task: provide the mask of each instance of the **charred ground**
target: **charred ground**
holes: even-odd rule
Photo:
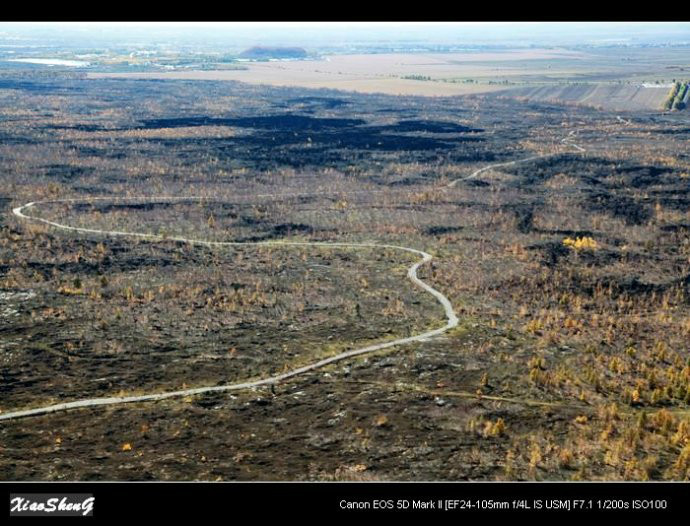
[[[1,423],[0,430],[0,478],[8,480],[53,479],[687,479],[690,466],[690,357],[688,353],[690,258],[689,166],[685,146],[687,124],[676,115],[628,114],[629,126],[608,112],[479,96],[437,99],[256,87],[230,82],[104,80],[14,72],[0,78],[0,171],[0,408],[4,411],[87,397],[169,390],[265,376],[356,346],[423,331],[443,323],[439,306],[404,279],[411,259],[396,252],[242,247],[211,249],[180,244],[72,234],[17,220],[9,209],[32,201],[99,196],[152,196],[130,202],[99,201],[37,206],[30,213],[72,225],[229,241],[291,240],[381,242],[415,247],[435,254],[433,265],[420,269],[420,276],[450,297],[462,322],[460,328],[434,340],[349,361],[304,376],[276,388],[60,414]],[[551,157],[486,172],[449,190],[445,185],[488,164],[548,153]],[[587,151],[581,154],[561,142],[570,132]],[[202,196],[173,204],[156,196]]]

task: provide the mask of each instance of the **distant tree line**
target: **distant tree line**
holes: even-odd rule
[[[688,90],[688,82],[684,82],[680,87],[673,106],[677,110],[681,110],[685,108],[686,104],[684,101]]]
[[[664,103],[664,109],[669,110],[671,109],[676,96],[678,93],[680,86],[678,82],[674,82],[672,87],[667,98]]]
[[[403,76],[400,78],[412,80],[426,81],[430,81],[433,79],[429,76],[419,75],[405,75],[407,76]]]
[[[663,108],[666,110],[676,109],[674,110],[681,110],[685,108],[686,104],[684,100],[688,90],[688,82],[674,81],[673,85],[666,100],[665,100]]]

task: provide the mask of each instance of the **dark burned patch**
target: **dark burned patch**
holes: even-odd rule
[[[65,181],[70,181],[86,175],[90,175],[94,172],[93,168],[76,166],[67,164],[53,164],[45,167],[45,175],[52,178],[56,178]]]
[[[120,131],[120,128],[106,128],[102,126],[98,125],[88,124],[77,124],[73,125],[47,125],[43,127],[44,129],[63,130],[84,131],[88,132],[101,131]]]
[[[477,179],[466,179],[461,181],[464,184],[468,186],[479,187],[486,187],[490,186],[490,182],[484,181]]]
[[[516,216],[516,228],[521,233],[530,233],[533,229],[533,225],[535,205],[527,203],[520,203],[516,204],[509,204],[501,206],[501,210],[511,211]]]
[[[310,204],[319,201],[320,196],[310,195],[304,195],[293,198],[297,203],[302,204]]]
[[[312,141],[330,148],[360,149],[393,152],[412,150],[416,151],[429,150],[444,150],[454,148],[457,143],[482,141],[482,138],[472,137],[435,138],[410,135],[402,135],[383,133],[379,133],[377,129],[366,129],[342,132],[335,134],[322,134],[311,139]]]
[[[365,120],[357,119],[335,118],[322,118],[300,115],[284,114],[277,115],[231,118],[216,118],[203,116],[199,117],[176,118],[143,120],[143,129],[211,126],[228,126],[268,130],[311,131],[341,129],[365,124]]]
[[[678,196],[688,192],[690,188],[676,188],[658,192],[650,191],[649,193],[650,197],[654,195],[653,202],[661,204],[664,208],[686,212],[690,207],[690,199]],[[670,197],[664,197],[663,194],[670,194]]]
[[[673,281],[672,285],[677,287],[681,287],[685,289],[689,294],[690,292],[690,274],[688,274],[678,279]],[[690,298],[689,297],[686,301],[690,302]]]
[[[193,404],[198,407],[209,410],[210,409],[220,408],[226,404],[227,398],[221,393],[205,393],[200,396],[195,397]]]
[[[690,223],[676,223],[672,224],[662,225],[659,230],[666,232],[683,233],[690,233]]]
[[[623,252],[615,250],[601,248],[594,251],[586,251],[576,252],[564,245],[562,240],[551,240],[530,245],[525,248],[541,254],[542,258],[541,263],[550,268],[554,268],[563,260],[568,260],[572,257],[576,258],[577,264],[592,267],[603,267],[620,261],[633,262],[637,262],[642,259],[639,254],[631,252]],[[578,236],[589,235],[584,231],[579,232],[573,232],[573,236]]]
[[[211,211],[214,216],[220,218],[224,218],[237,219],[239,216],[236,206],[229,203],[223,203],[219,204],[213,204]]]
[[[39,142],[35,138],[18,136],[14,134],[10,135],[5,133],[0,133],[0,143],[4,145],[27,145],[36,144]]]
[[[289,104],[302,104],[328,109],[332,109],[351,104],[350,102],[342,99],[335,98],[311,96],[312,97],[307,96],[305,97],[301,97],[290,99],[286,102]]]
[[[425,232],[426,235],[436,236],[451,233],[457,232],[463,230],[463,227],[459,226],[431,226],[426,229]]]
[[[503,152],[498,152],[487,149],[486,146],[480,148],[483,138],[477,138],[477,140],[470,142],[469,147],[462,150],[458,149],[448,152],[447,160],[454,162],[492,163],[506,160],[510,154]],[[466,183],[470,184],[476,179],[469,179]]]
[[[578,252],[577,255],[581,263],[587,266],[601,267],[609,265],[619,261],[626,261],[632,259],[636,259],[634,253],[625,253],[608,249],[598,249],[594,251],[586,251]]]
[[[106,244],[107,252],[102,259],[96,261],[83,259],[66,261],[48,261],[31,259],[21,264],[34,271],[48,281],[57,277],[84,276],[100,276],[104,275],[109,277],[115,273],[124,273],[138,270],[177,267],[188,265],[206,265],[208,261],[208,256],[212,251],[200,247],[196,250],[189,250],[189,245],[181,242],[170,241],[165,244],[159,243],[155,244],[155,251],[149,251],[150,244],[143,252],[138,247],[128,244],[127,240],[108,238],[89,238],[72,239],[60,237],[60,243],[68,253],[76,253],[81,249],[94,250],[101,244]],[[7,271],[13,266],[9,265],[0,265],[0,273]],[[21,230],[15,232],[21,235]]]
[[[170,137],[150,137],[103,148],[86,145],[76,145],[80,156],[120,159],[138,155],[152,155],[152,151],[167,148],[167,153],[186,164],[196,163],[202,151],[214,153],[221,160],[232,158],[233,165],[247,166],[259,172],[273,170],[286,166],[298,169],[317,166],[326,166],[340,168],[357,163],[365,164],[380,155],[399,154],[399,161],[435,162],[442,157],[449,162],[492,162],[497,156],[483,147],[475,147],[486,140],[480,129],[441,119],[429,120],[411,118],[388,125],[368,125],[364,118],[350,118],[320,117],[295,113],[280,114],[225,117],[195,115],[180,117],[145,119],[133,127],[119,130],[170,128],[192,126],[225,125],[248,129],[245,134],[224,138]],[[320,104],[330,105],[345,100],[326,97],[300,97],[289,100],[304,102],[303,112],[323,109]],[[83,122],[64,128],[91,131],[99,130],[98,123]],[[59,130],[63,125],[55,125]]]
[[[312,226],[300,223],[299,224],[293,223],[284,223],[274,226],[272,229],[272,233],[277,236],[283,237],[284,236],[288,236],[295,233],[302,232],[309,232],[314,230]]]
[[[0,79],[0,89],[5,89],[26,91],[36,93],[44,93],[42,94],[52,93],[56,94],[62,92],[82,92],[84,88],[77,86],[72,86],[54,82],[47,82],[20,80]]]
[[[398,179],[391,181],[381,178],[377,177],[372,177],[371,180],[376,183],[387,186],[396,187],[405,187],[410,186],[417,185],[423,182],[423,177],[406,177]]]
[[[186,138],[173,139],[167,138],[147,138],[147,142],[168,147],[180,157],[186,157],[190,151],[193,156],[201,147],[216,152],[219,157],[224,158],[231,156],[234,160],[244,162],[260,171],[273,169],[278,166],[290,166],[298,169],[307,166],[337,166],[366,161],[368,156],[378,153],[399,153],[403,155],[409,152],[419,161],[433,160],[442,152],[455,155],[459,146],[468,143],[474,144],[485,139],[481,137],[436,137],[405,135],[382,133],[377,128],[358,127],[350,129],[330,130],[276,131],[272,132],[260,131],[250,135],[237,137],[204,139]],[[419,159],[420,152],[428,153],[430,159]],[[471,159],[477,156],[467,154]]]
[[[122,159],[127,157],[129,153],[125,150],[118,150],[114,148],[97,148],[84,146],[80,146],[74,149],[79,151],[80,156],[89,157],[99,157],[111,159]]]
[[[99,274],[103,273],[104,268],[101,264],[86,262],[64,262],[54,263],[38,261],[30,261],[26,263],[26,267],[35,271],[47,279],[51,278],[55,273],[66,274]]]
[[[102,187],[96,186],[78,185],[74,185],[70,188],[75,192],[91,195],[111,195],[114,193],[112,190]]]
[[[264,233],[239,239],[236,241],[243,242],[256,242],[282,238],[301,233],[312,233],[316,230],[312,226],[299,223],[284,223],[282,224],[276,225],[270,228],[270,230]]]
[[[545,242],[539,243],[527,246],[527,249],[539,252],[542,256],[542,263],[546,266],[552,268],[556,266],[560,260],[568,256],[571,250],[560,241],[547,241]]]
[[[612,297],[616,298],[623,295],[630,296],[637,296],[645,294],[658,293],[664,292],[673,283],[665,284],[655,284],[642,282],[638,276],[630,276],[622,277],[615,276],[599,279],[596,285],[603,288],[610,288],[612,292]],[[592,295],[596,287],[588,287],[587,290]]]
[[[531,184],[545,182],[559,174],[563,174],[580,179],[584,183],[595,186],[600,185],[607,185],[610,179],[615,176],[616,180],[613,184],[617,187],[621,186],[621,178],[625,187],[644,188],[665,182],[664,176],[673,174],[677,171],[673,168],[660,166],[642,165],[627,161],[616,161],[599,157],[586,157],[576,154],[562,154],[554,156],[531,161],[503,168],[505,172],[521,177],[521,182]]]
[[[403,117],[401,116],[410,117],[414,117],[418,116],[417,112],[412,110],[407,110],[400,108],[383,108],[381,109],[376,109],[371,113],[378,114],[383,114],[385,115],[392,114],[398,117]],[[459,112],[462,110],[456,110]]]
[[[605,291],[607,296],[614,301],[620,298],[628,299],[635,297],[643,297],[651,303],[663,301],[663,294],[690,286],[690,275],[685,276],[662,283],[651,283],[643,281],[637,276],[606,275],[594,278],[575,273],[561,275],[559,289],[591,297]],[[519,278],[512,277],[494,284],[489,288],[496,289],[511,287],[519,287]],[[685,301],[688,302],[687,295]]]
[[[402,120],[393,125],[380,127],[382,131],[389,130],[399,132],[416,132],[439,133],[479,133],[485,131],[482,129],[469,127],[449,121],[412,120]]]
[[[661,175],[672,173],[675,171],[669,168],[643,165],[633,165],[629,166],[616,167],[615,173],[622,175],[625,177],[627,185],[637,188],[647,187],[655,184],[659,184]]]
[[[125,202],[121,203],[76,203],[72,205],[75,212],[90,212],[96,210],[102,213],[106,213],[120,211],[151,211],[155,209],[168,208],[172,208],[180,205],[180,203],[162,201],[158,202],[152,201],[151,202],[139,203],[129,203]]]
[[[655,133],[667,135],[677,135],[690,134],[690,127],[683,128],[662,128],[654,131]]]
[[[268,116],[233,118],[214,118],[208,117],[144,120],[146,127],[170,127],[220,125],[234,126],[263,130],[248,136],[217,140],[202,141],[205,145],[223,147],[244,146],[250,148],[274,148],[286,146],[318,147],[326,149],[356,149],[385,151],[389,152],[452,149],[457,143],[483,141],[482,137],[445,137],[441,138],[400,134],[400,132],[423,132],[446,133],[477,132],[482,131],[450,122],[409,120],[388,126],[363,126],[367,122],[361,119],[320,118],[301,115],[274,115]],[[189,138],[152,140],[151,141],[170,145],[197,142],[197,139]]]
[[[590,230],[582,230],[560,229],[539,229],[535,228],[533,231],[536,233],[544,234],[557,235],[567,237],[587,237],[585,236],[594,237],[594,232]]]
[[[44,279],[50,279],[57,275],[107,275],[113,272],[126,272],[148,268],[163,268],[173,266],[180,266],[180,262],[171,257],[155,256],[142,256],[129,255],[122,257],[112,258],[106,255],[101,262],[89,262],[85,261],[73,262],[54,262],[30,261],[26,263],[26,267],[42,275]]]
[[[239,217],[239,225],[244,226],[249,226],[251,227],[265,225],[267,224],[267,220],[262,219],[258,219],[252,216],[243,215]]]
[[[158,201],[154,200],[142,203],[132,202],[107,202],[77,203],[72,205],[74,212],[90,212],[97,210],[101,213],[107,213],[121,211],[149,211],[179,207],[183,207],[193,203],[197,205],[201,202],[198,199],[190,198],[173,201]],[[236,210],[236,204],[210,201],[203,203],[210,208],[210,212],[217,218],[226,218],[237,219],[239,215]],[[249,224],[249,218],[241,218],[245,224]]]
[[[325,133],[296,134],[289,132],[279,132],[267,134],[258,133],[252,136],[232,138],[224,141],[227,146],[221,146],[221,150],[237,146],[243,146],[251,148],[275,148],[289,146],[295,146],[309,149],[306,153],[322,153],[322,149],[330,150],[337,149],[386,151],[391,152],[414,150],[413,151],[451,149],[456,143],[481,140],[477,138],[467,138],[439,139],[427,137],[386,134],[381,134],[374,130],[362,128],[357,130],[343,130],[336,133]]]
[[[652,216],[652,212],[650,207],[630,197],[603,193],[593,193],[585,202],[586,208],[594,212],[600,212],[615,217],[623,219],[627,225],[638,225],[645,224]]]
[[[6,215],[9,210],[9,205],[11,201],[11,199],[7,197],[0,196],[0,225],[3,225],[5,222],[5,217]]]

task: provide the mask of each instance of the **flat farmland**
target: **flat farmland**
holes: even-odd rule
[[[496,91],[502,87],[487,83],[500,78],[529,74],[531,64],[534,75],[538,74],[540,62],[546,60],[564,60],[582,58],[580,53],[563,50],[541,50],[517,51],[504,52],[432,54],[384,54],[334,55],[318,60],[258,62],[246,62],[246,70],[200,71],[160,71],[129,73],[89,73],[91,78],[143,78],[201,80],[237,80],[251,83],[281,86],[299,86],[309,88],[328,88],[367,93],[381,93],[397,95],[447,96]],[[472,79],[477,82],[443,82],[457,78]],[[411,76],[427,77],[431,80],[414,80]]]
[[[334,89],[354,92],[425,96],[454,96],[498,92],[504,95],[605,107],[616,110],[658,110],[665,94],[663,89],[643,87],[644,82],[669,82],[689,67],[683,50],[669,50],[660,62],[658,50],[628,50],[615,54],[606,49],[580,51],[557,49],[515,50],[451,53],[329,55],[321,59],[290,61],[245,62],[242,69],[226,70],[202,70],[187,69],[134,72],[88,72],[89,78],[115,78],[176,80],[231,80],[274,86],[295,86],[317,89]]]

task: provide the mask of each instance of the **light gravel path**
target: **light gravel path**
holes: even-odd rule
[[[491,170],[497,168],[511,166],[529,161],[561,155],[564,152],[555,152],[557,153],[546,154],[533,156],[512,161],[492,164],[479,169],[471,173],[470,175],[453,180],[447,186],[448,188],[453,187],[459,182],[464,180],[473,179],[483,173]],[[585,152],[586,150],[582,147],[572,142],[575,135],[575,131],[571,131],[565,138],[561,140],[561,144],[575,148],[579,152]]]
[[[375,249],[388,249],[401,251],[421,256],[419,260],[408,268],[407,276],[414,284],[435,297],[444,310],[446,323],[441,327],[418,334],[347,351],[271,377],[224,385],[203,387],[134,396],[92,398],[0,414],[0,421],[4,421],[65,411],[82,408],[164,400],[170,398],[183,397],[215,392],[235,391],[271,385],[349,358],[396,346],[426,341],[457,326],[459,321],[448,297],[419,278],[417,272],[419,267],[433,260],[432,254],[413,248],[389,244],[371,243],[290,242],[275,241],[257,242],[216,242],[179,237],[170,237],[137,232],[111,231],[70,226],[27,214],[29,209],[42,204],[105,201],[115,202],[132,200],[157,202],[213,200],[205,197],[190,197],[168,196],[164,197],[136,197],[126,198],[100,197],[81,199],[48,200],[28,203],[12,210],[13,214],[23,220],[42,223],[61,230],[107,236],[144,238],[153,241],[173,241],[210,247],[246,245],[263,246],[312,246],[330,248]],[[486,166],[465,177],[451,181],[445,188],[454,187],[460,180],[471,179],[491,169],[553,156],[558,154],[547,154]],[[573,143],[574,131],[560,142],[584,153],[585,149]],[[261,194],[253,198],[270,197],[302,197],[314,194]]]

